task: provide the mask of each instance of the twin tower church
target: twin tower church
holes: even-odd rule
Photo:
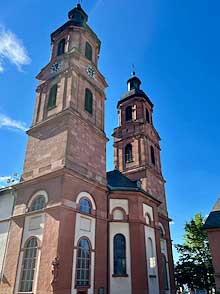
[[[134,74],[127,82],[128,90],[117,102],[119,126],[114,129],[114,170],[106,173],[106,147],[107,139],[104,129],[105,90],[107,83],[98,68],[98,59],[101,42],[87,23],[88,17],[79,4],[68,15],[69,20],[63,25],[51,34],[52,49],[50,61],[37,76],[39,82],[32,126],[27,132],[29,136],[21,181],[15,185],[0,191],[0,267],[1,273],[0,294],[7,294],[127,294],[170,294],[175,292],[172,252],[164,183],[161,169],[159,135],[152,124],[153,103],[141,88],[141,80]]]

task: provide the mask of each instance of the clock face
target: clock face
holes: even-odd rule
[[[51,73],[58,73],[56,72],[60,71],[62,63],[60,62],[56,62],[53,64],[52,65],[50,69]]]
[[[88,65],[86,69],[87,73],[91,78],[95,78],[95,73],[96,73],[94,68],[92,66]]]

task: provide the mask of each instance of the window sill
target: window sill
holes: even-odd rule
[[[118,275],[120,274],[112,274],[112,277],[119,278],[123,278],[124,276],[124,278],[128,277],[128,274]]]
[[[80,286],[76,285],[75,288],[76,289],[82,291],[86,291],[90,288],[92,287],[90,285],[86,286]],[[19,292],[19,294],[20,294],[20,293]]]
[[[127,164],[125,165],[129,164],[134,163],[134,160],[132,160],[124,162]]]
[[[85,108],[85,112],[92,117],[93,116],[93,112],[91,112],[86,109]]]
[[[54,105],[56,106],[49,107],[48,106],[47,111],[50,111],[56,108],[58,106]]]
[[[16,292],[16,294],[33,294],[33,292]]]

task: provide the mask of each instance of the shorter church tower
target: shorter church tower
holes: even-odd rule
[[[118,109],[119,126],[115,129],[113,134],[114,138],[114,157],[115,169],[117,169],[132,180],[139,181],[142,189],[151,194],[161,201],[161,210],[167,216],[167,212],[164,185],[165,182],[162,175],[160,156],[160,144],[159,146],[160,137],[153,124],[153,104],[150,99],[141,88],[141,81],[133,72],[132,77],[127,81],[128,91],[122,96],[117,105]]]
[[[152,294],[170,294],[175,292],[173,261],[169,225],[170,220],[167,213],[164,181],[161,170],[159,136],[153,125],[152,112],[153,114],[153,104],[147,95],[141,89],[141,80],[133,73],[132,77],[127,81],[128,90],[121,98],[118,103],[119,126],[114,131],[114,154],[115,170],[107,173],[107,177],[108,187],[110,191],[109,208],[109,237],[110,259],[110,294],[143,294],[147,293]]]

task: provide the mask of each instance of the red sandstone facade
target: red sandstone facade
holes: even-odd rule
[[[220,262],[219,264],[220,256],[220,249],[219,251],[220,245],[220,199],[218,199],[212,210],[209,215],[203,228],[207,233],[208,235],[209,244],[211,252],[212,258],[213,268],[214,266],[215,278],[216,289],[219,293],[220,289]]]
[[[45,66],[37,77],[39,81],[33,123],[28,133],[29,137],[21,183],[13,187],[16,198],[11,222],[0,287],[0,294],[30,293],[37,294],[107,294],[167,294],[175,291],[171,242],[163,176],[161,170],[159,136],[153,125],[153,104],[140,87],[141,81],[134,75],[128,82],[128,91],[118,102],[119,127],[114,130],[114,154],[115,170],[106,174],[106,144],[107,140],[104,130],[104,110],[106,81],[98,69],[98,56],[101,42],[87,24],[87,15],[78,4],[69,14],[69,21],[51,35],[52,45],[51,61]]]

